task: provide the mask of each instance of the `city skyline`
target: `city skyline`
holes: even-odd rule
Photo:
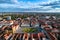
[[[0,12],[60,12],[60,0],[0,0]]]

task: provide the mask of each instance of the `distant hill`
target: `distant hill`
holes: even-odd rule
[[[59,14],[60,16],[60,13],[51,13],[53,12],[49,13],[39,12],[0,12],[0,15],[9,14],[39,14],[50,15],[58,15]]]

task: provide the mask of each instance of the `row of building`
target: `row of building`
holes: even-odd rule
[[[30,39],[30,40],[40,40],[41,39],[41,40],[48,40],[51,39],[51,40],[56,40],[59,39],[59,35],[60,35],[60,19],[57,20],[57,18],[55,16],[45,16],[46,17],[36,16],[36,17],[30,16],[30,17],[24,18],[22,19],[22,18],[18,18],[16,20],[11,20],[11,17],[8,17],[7,19],[4,19],[2,21],[0,21],[0,39],[2,39],[2,40],[21,40],[22,39],[22,40],[29,40]],[[19,31],[19,33],[16,33],[16,30],[21,30],[19,28],[23,27],[24,28],[24,27],[34,27],[35,28],[35,27],[39,27],[39,28],[44,29],[49,36],[50,38],[46,37],[46,34],[44,34],[44,32],[37,33],[37,34],[35,33],[33,34],[33,33],[29,34],[28,33],[23,33],[21,34],[20,31]],[[39,37],[41,36],[42,38]],[[30,35],[32,35],[31,37]],[[3,37],[4,39],[2,39]],[[18,36],[21,35],[21,36]],[[24,36],[22,37],[22,36]],[[19,37],[21,37],[19,38]],[[43,37],[42,36],[43,36]],[[29,38],[28,38],[29,37]],[[46,38],[47,38],[47,39]]]

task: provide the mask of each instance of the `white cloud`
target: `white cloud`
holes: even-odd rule
[[[11,0],[11,2],[16,3],[16,4],[19,3],[18,0]]]
[[[44,9],[50,7],[52,6],[44,6],[46,7],[40,6],[43,5],[48,4],[54,2],[55,1],[59,1],[57,0],[49,0],[46,2],[37,2],[37,3],[25,2],[22,1],[18,2],[18,0],[10,0],[16,4],[0,4],[0,6],[5,5],[2,7],[6,6],[7,7],[11,6],[9,7],[14,7],[14,6],[18,8],[39,8],[43,7]],[[41,5],[39,5],[39,4],[40,4]]]
[[[11,8],[14,9],[14,8],[24,8],[24,9],[32,9],[32,8],[38,8],[43,10],[48,10],[43,12],[55,12],[56,11],[56,12],[59,12],[60,11],[60,8],[56,8],[54,9],[54,8],[52,8],[52,6],[41,6],[41,5],[50,4],[50,3],[59,2],[59,0],[49,0],[45,2],[34,2],[34,3],[30,2],[29,1],[27,2],[20,1],[20,2],[18,0],[11,0],[11,2],[13,2],[14,4],[8,4],[8,3],[5,3],[5,4],[0,4],[0,8]],[[58,6],[58,4],[54,6]],[[40,10],[41,13],[41,10]],[[5,5],[3,6],[3,5]],[[36,11],[34,10],[34,11]],[[60,5],[59,5],[60,6]],[[32,10],[31,10],[32,11]]]

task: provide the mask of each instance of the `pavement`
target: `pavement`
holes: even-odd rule
[[[23,33],[22,30],[21,26],[20,28],[19,26],[15,33]]]

